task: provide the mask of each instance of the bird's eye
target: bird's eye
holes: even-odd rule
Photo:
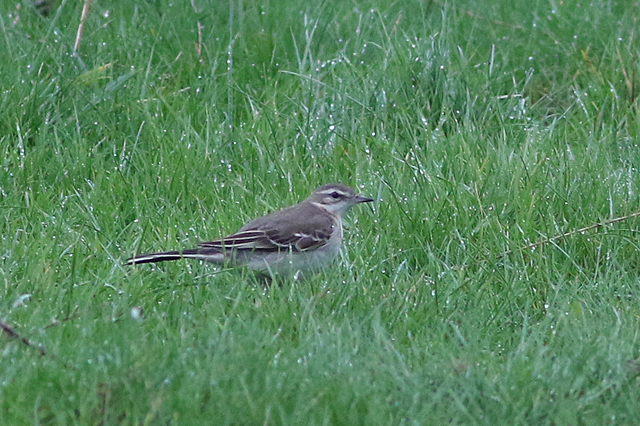
[[[340,194],[336,191],[335,191],[330,194],[330,196],[335,199],[336,199],[340,197]]]

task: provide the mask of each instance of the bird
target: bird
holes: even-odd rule
[[[213,241],[197,243],[197,248],[146,254],[132,257],[126,260],[126,264],[130,265],[178,260],[184,258],[201,260],[231,266],[243,266],[261,275],[269,277],[288,275],[300,278],[318,272],[331,264],[341,249],[343,238],[343,217],[351,207],[358,204],[373,202],[373,199],[359,195],[350,187],[340,184],[333,183],[319,186],[304,200],[298,204],[271,213],[251,221],[229,236]]]

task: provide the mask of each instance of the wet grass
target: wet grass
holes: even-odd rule
[[[244,3],[134,2],[116,7],[94,2],[78,57],[71,54],[82,5],[64,1],[45,18],[29,5],[2,4],[0,49],[6,62],[0,77],[0,216],[0,318],[5,328],[0,339],[0,417],[8,424],[306,424],[550,424],[635,424],[639,415],[639,352],[638,219],[631,218],[522,250],[527,244],[638,211],[637,23],[640,12],[637,4],[575,3],[418,2],[414,1]],[[236,230],[249,219],[303,199],[315,186],[334,181],[351,185],[377,201],[349,212],[343,256],[330,269],[303,282],[284,281],[266,291],[247,270],[220,270],[191,261],[129,268],[122,261],[135,253],[183,248]]]

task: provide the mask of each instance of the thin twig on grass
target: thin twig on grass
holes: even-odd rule
[[[74,45],[74,53],[78,53],[82,37],[83,36],[85,23],[88,16],[92,0],[84,0],[84,3],[80,20]]]
[[[609,220],[591,225],[575,230],[566,232],[519,248],[515,250],[508,250],[502,253],[499,257],[505,257],[515,252],[513,251],[522,251],[527,250],[550,243],[557,240],[598,228],[615,223],[623,221],[627,219],[640,216],[640,211],[638,211],[625,216],[619,217]]]
[[[34,344],[30,342],[27,338],[23,337],[9,326],[3,322],[0,322],[0,328],[11,338],[17,339],[27,346],[39,352],[41,356],[46,356],[46,351],[41,347]]]

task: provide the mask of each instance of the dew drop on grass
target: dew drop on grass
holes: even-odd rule
[[[131,313],[130,313],[132,321],[133,320],[141,320],[142,318],[142,308],[138,306],[136,306],[131,308]]]

